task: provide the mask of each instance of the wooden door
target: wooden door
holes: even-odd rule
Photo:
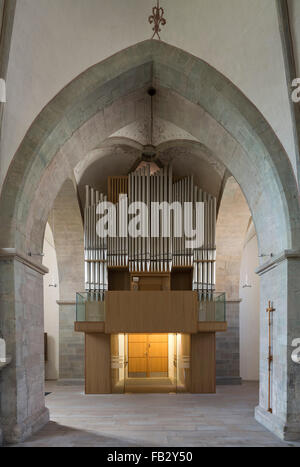
[[[147,354],[148,342],[146,334],[129,334],[128,339],[128,370],[129,376],[147,376]]]
[[[148,376],[146,377],[155,376],[168,376],[168,334],[130,334],[128,337],[128,370],[129,376]]]

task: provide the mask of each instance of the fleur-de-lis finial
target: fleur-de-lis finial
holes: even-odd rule
[[[166,19],[162,16],[164,16],[164,10],[161,6],[160,8],[160,4],[159,0],[157,0],[157,6],[153,7],[151,16],[149,16],[149,23],[151,24],[155,23],[152,29],[154,32],[151,39],[153,39],[156,35],[160,41],[161,37],[160,39],[161,26],[166,26]]]

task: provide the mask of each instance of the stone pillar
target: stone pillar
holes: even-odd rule
[[[59,372],[60,382],[64,384],[78,382],[84,382],[84,335],[80,333],[76,333],[74,330],[74,323],[76,320],[76,305],[74,301],[58,301],[59,307]]]
[[[261,277],[260,356],[260,394],[259,405],[256,409],[255,415],[257,420],[282,439],[291,441],[300,439],[300,365],[292,361],[291,355],[294,349],[292,345],[293,340],[300,337],[300,252],[285,251],[259,268],[257,272]],[[273,344],[273,360],[271,392],[271,398],[272,414],[267,411],[268,402],[268,317],[266,311],[268,300],[272,300],[275,310],[273,314],[272,338]]]
[[[240,305],[241,299],[231,300],[226,302],[226,318],[228,325],[228,329],[226,333],[218,333],[216,336],[216,380],[218,385],[232,385],[241,384],[242,381],[240,375],[240,332],[239,328],[240,320]]]
[[[230,177],[226,183],[220,206],[217,223],[216,237],[217,253],[216,290],[219,292],[226,292],[226,308],[227,312],[228,332],[217,334],[216,342],[217,348],[217,384],[241,384],[240,371],[240,349],[239,345],[240,335],[239,327],[240,319],[240,300],[239,295],[241,262],[245,237],[251,215],[246,201],[240,187],[234,178]]]
[[[59,307],[59,381],[64,384],[71,383],[84,379],[84,339],[82,335],[74,332],[74,323],[76,320],[76,292],[83,292],[85,288],[84,283],[84,247],[83,222],[80,211],[76,192],[72,180],[68,179],[63,185],[54,203],[53,210],[49,217],[48,222],[52,228],[57,258],[59,278],[59,290],[60,294]]]
[[[10,364],[1,371],[1,402],[0,400],[2,434],[4,443],[14,443],[21,442],[48,422],[49,418],[48,409],[45,408],[44,389],[44,333],[43,310],[43,276],[48,270],[11,249],[0,250],[0,328],[7,347],[7,356],[12,359]]]

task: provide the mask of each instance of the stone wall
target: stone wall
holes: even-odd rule
[[[59,293],[60,297],[59,306],[59,379],[76,379],[84,377],[84,345],[83,336],[79,333],[74,333],[74,323],[76,319],[76,309],[75,305],[76,297],[76,292],[80,292],[84,291],[84,252],[83,225],[76,192],[72,180],[67,180],[63,185],[54,203],[53,210],[49,217],[49,222],[52,228],[57,257],[59,277]]]
[[[226,302],[226,317],[228,325],[228,329],[226,333],[218,333],[216,337],[216,364],[217,384],[241,384],[240,371],[240,367],[239,326],[240,300]]]
[[[163,109],[165,117],[195,136],[219,158],[240,184],[251,208],[258,235],[260,252],[278,254],[282,249],[299,248],[300,217],[298,192],[286,155],[271,128],[249,101],[232,85],[205,64],[159,41],[147,41],[132,50],[112,57],[83,75],[48,105],[34,123],[15,156],[6,179],[0,202],[1,221],[0,226],[0,241],[3,248],[18,246],[26,257],[28,249],[42,244],[43,231],[52,201],[56,196],[60,181],[64,176],[64,162],[72,167],[90,150],[96,147],[96,139],[102,141],[104,118],[109,118],[111,107],[120,113],[120,120],[112,119],[111,131],[117,131],[129,117],[124,102],[127,95],[150,78],[165,88],[174,89],[179,98],[168,101]],[[6,434],[7,439],[19,440],[37,428],[37,422],[45,421],[42,390],[43,369],[41,364],[43,323],[39,321],[42,314],[42,281],[35,277],[34,288],[28,277],[26,266],[23,262],[20,266],[1,270],[1,286],[0,303],[1,325],[5,325],[4,339],[9,336],[14,360],[2,383],[2,394],[8,401],[2,404],[2,412],[9,423]],[[282,404],[277,400],[276,414],[284,424],[299,419],[299,373],[288,363],[288,342],[299,331],[299,266],[294,269],[282,266],[278,278],[269,275],[262,286],[263,297],[261,314],[265,317],[264,304],[267,298],[276,297],[280,311],[276,334],[278,345],[274,390],[282,397]],[[94,114],[94,139],[85,134]],[[28,294],[39,304],[32,307],[26,305]],[[20,298],[19,283],[24,287],[25,292]],[[65,248],[68,248],[68,231],[65,235]],[[265,357],[262,353],[261,366],[265,365]],[[264,396],[264,378],[261,384]],[[70,265],[73,258],[70,251]]]
[[[13,443],[21,441],[39,429],[49,420],[48,411],[45,407],[44,390],[44,356],[43,291],[43,275],[47,271],[27,260],[11,250],[5,254],[2,249],[0,257],[0,328],[6,343],[7,355],[12,357],[11,363],[1,371],[1,422],[4,441],[8,443]]]
[[[218,214],[216,239],[217,249],[217,291],[222,292],[226,292],[226,310],[228,326],[228,330],[225,334],[219,333],[216,338],[217,352],[217,384],[241,384],[240,371],[240,315],[240,301],[239,294],[241,261],[245,236],[250,217],[250,213],[249,208],[240,187],[233,177],[230,177],[226,183]],[[245,342],[242,344],[251,346],[250,342]]]
[[[74,322],[76,319],[76,315],[75,304],[59,302],[59,340],[60,344],[59,349],[59,375],[61,380],[71,379],[69,380],[84,379],[84,334],[74,332]]]
[[[147,0],[115,1],[96,0],[19,0],[17,6],[8,73],[8,82],[6,112],[3,131],[0,182],[5,178],[6,171],[13,156],[31,123],[48,101],[84,70],[129,46],[151,37],[152,31],[146,20],[154,3]],[[250,0],[246,1],[228,0],[189,0],[183,5],[182,0],[163,0],[168,23],[162,32],[162,40],[205,60],[231,80],[261,111],[276,130],[292,161],[295,157],[290,110],[276,9],[274,0]]]
[[[280,255],[270,259],[268,263],[257,270],[261,278],[260,353],[260,398],[259,405],[256,410],[256,419],[280,437],[286,440],[300,440],[300,365],[292,361],[291,355],[294,349],[292,345],[293,340],[300,337],[300,321],[299,302],[300,288],[299,284],[300,270],[300,252],[285,251]],[[271,377],[271,402],[272,414],[267,412],[268,406],[268,317],[266,310],[270,299],[275,309],[272,315],[272,326],[271,330],[273,359]]]

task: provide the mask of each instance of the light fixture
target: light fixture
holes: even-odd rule
[[[156,94],[156,89],[152,86],[148,89],[147,93],[150,97],[150,138],[149,144],[145,145],[143,148],[142,156],[142,160],[147,162],[151,162],[155,160],[157,155],[156,150],[156,149],[153,143],[154,125],[153,104],[153,98]]]
[[[252,288],[252,285],[249,283],[248,278],[248,260],[247,243],[244,249],[245,255],[245,266],[246,270],[245,277],[245,281],[244,285],[242,285],[243,290],[244,289],[248,288]]]
[[[271,254],[260,254],[259,257],[260,258],[270,257],[271,258],[274,256],[273,253],[269,253]]]

